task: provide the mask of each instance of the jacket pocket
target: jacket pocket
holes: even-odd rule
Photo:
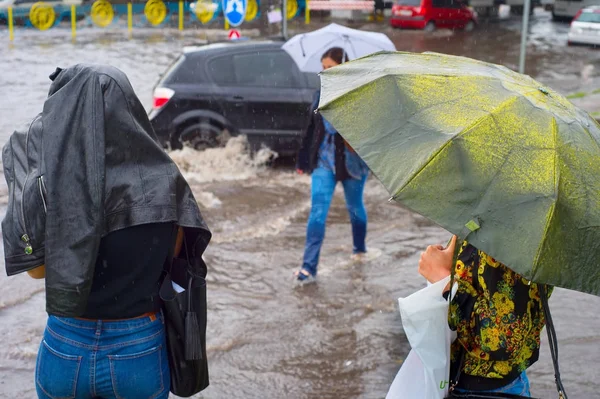
[[[6,269],[8,276],[30,270],[43,264],[45,256],[44,246],[45,242],[45,227],[46,215],[44,209],[44,202],[48,199],[41,196],[45,188],[44,180],[40,168],[39,142],[41,125],[38,117],[30,124],[28,129],[14,132],[4,147],[2,156],[5,175],[9,189],[9,199],[5,217],[2,223],[2,228]]]
[[[14,155],[11,141],[4,149],[3,156],[5,175],[9,189],[7,209],[2,225],[2,229],[5,253],[5,259],[6,271],[8,275],[14,275],[38,267],[44,263],[45,222],[46,218],[43,204],[38,185],[37,176],[27,175],[27,171],[23,167],[22,156],[13,162]]]
[[[63,354],[50,347],[44,340],[40,346],[36,370],[36,380],[37,388],[43,392],[48,397],[52,399],[74,399],[76,396],[76,390],[78,377],[81,361],[81,357],[72,355]]]

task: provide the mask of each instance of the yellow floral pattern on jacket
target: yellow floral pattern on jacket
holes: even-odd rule
[[[455,367],[460,360],[461,345],[465,353],[462,373],[478,377],[512,379],[537,361],[539,356],[540,334],[545,322],[537,284],[529,282],[496,260],[464,241],[460,248],[455,268],[455,280],[458,284],[458,290],[450,305],[449,314],[449,324],[452,329],[457,331],[457,339],[452,346],[452,361]]]

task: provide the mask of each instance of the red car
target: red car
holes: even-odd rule
[[[476,14],[463,3],[459,0],[398,0],[392,7],[391,25],[395,28],[402,28],[423,29],[426,31],[433,31],[437,28],[462,29],[469,31],[474,29],[476,22]]]

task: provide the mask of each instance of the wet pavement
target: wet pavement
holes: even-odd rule
[[[416,272],[419,253],[427,244],[446,242],[449,234],[387,200],[386,190],[372,177],[367,184],[365,198],[369,219],[367,243],[371,254],[364,263],[351,262],[351,233],[342,195],[338,192],[332,205],[321,260],[318,284],[299,288],[292,284],[292,271],[299,266],[302,254],[306,221],[310,205],[310,179],[296,175],[284,164],[273,168],[264,166],[272,155],[266,149],[250,159],[242,139],[234,139],[224,148],[199,153],[189,150],[171,153],[192,186],[215,237],[207,252],[209,299],[208,349],[212,384],[199,398],[383,398],[409,348],[402,329],[395,299],[410,294],[425,284]],[[183,44],[199,39],[203,32],[157,34],[151,31],[136,33],[133,40],[127,40],[125,32],[113,32],[101,39],[93,32],[83,32],[76,45],[71,43],[67,31],[18,33],[16,42],[9,46],[5,31],[0,30],[0,143],[4,143],[12,130],[33,117],[41,108],[54,67],[80,62],[105,62],[125,70],[143,102],[150,105],[152,86]],[[45,322],[43,283],[22,275],[8,278],[1,272],[0,283],[0,398],[35,398],[33,375],[35,358]],[[558,335],[563,380],[571,399],[599,398],[600,369],[596,363],[600,353],[600,298],[558,289],[550,300]],[[549,13],[538,12],[532,22],[527,73],[564,93],[591,92],[600,87],[600,52],[583,47],[566,48],[567,25],[551,23]],[[386,26],[371,24],[364,28],[384,30],[402,51],[436,51],[469,56],[514,67],[518,63],[519,19],[482,25],[474,34],[442,31],[429,35],[422,32],[393,30]],[[540,398],[556,398],[548,346],[544,342],[540,360],[530,371],[533,395]],[[600,110],[594,95],[578,98],[591,112]],[[6,205],[6,187],[1,176],[0,206]]]

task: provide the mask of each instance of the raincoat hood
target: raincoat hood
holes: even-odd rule
[[[211,237],[190,188],[175,164],[158,143],[146,113],[125,74],[112,66],[79,64],[65,69],[58,69],[50,76],[52,83],[40,117],[35,120],[38,128],[30,129],[26,140],[10,140],[12,147],[4,150],[4,156],[19,165],[14,158],[36,156],[36,169],[28,171],[14,187],[23,187],[24,206],[9,206],[3,226],[16,233],[5,239],[5,248],[21,248],[20,253],[5,253],[9,275],[31,269],[36,255],[46,266],[46,293],[48,314],[72,317],[83,314],[91,287],[96,258],[101,238],[111,232],[136,225],[174,222],[185,228],[188,242],[192,243],[192,257],[200,258]],[[27,204],[29,185],[41,176],[43,180],[44,208]],[[23,255],[21,233],[24,229],[38,247],[33,249],[33,254]],[[24,208],[24,226],[10,226],[12,220],[21,220],[8,214]],[[45,223],[34,226],[27,226],[30,220],[38,220],[31,215],[45,212]],[[29,256],[26,267],[18,269],[25,256]],[[21,263],[9,261],[20,257]]]

